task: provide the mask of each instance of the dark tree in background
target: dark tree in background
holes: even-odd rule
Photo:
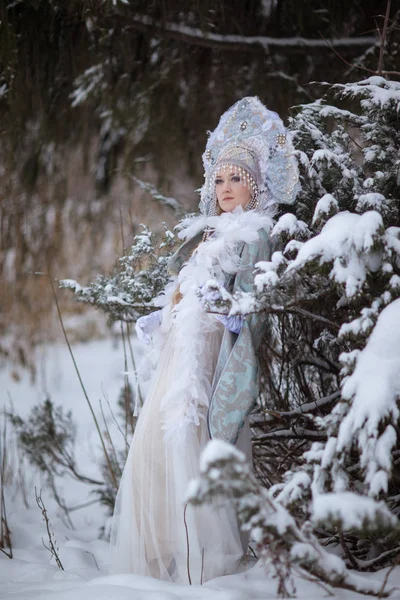
[[[214,128],[221,113],[240,97],[254,94],[288,120],[299,161],[302,189],[289,213],[278,213],[273,233],[283,245],[270,262],[259,263],[251,309],[264,313],[269,329],[261,349],[262,387],[252,424],[256,480],[233,448],[210,455],[192,502],[233,492],[240,518],[258,539],[258,552],[273,564],[284,593],[292,564],[330,585],[383,596],[383,588],[354,577],[347,568],[365,571],[392,565],[400,555],[400,452],[398,434],[398,312],[400,308],[399,117],[400,69],[399,32],[400,13],[391,1],[308,2],[301,0],[135,2],[131,0],[87,1],[43,0],[0,3],[0,107],[1,190],[0,221],[1,267],[4,280],[0,298],[0,351],[29,365],[28,348],[49,339],[55,303],[49,292],[48,273],[73,290],[81,303],[63,302],[63,315],[85,304],[98,307],[121,326],[127,372],[130,323],[153,307],[151,301],[168,280],[167,258],[177,243],[171,227],[179,214],[196,208],[196,189],[202,184],[201,156],[208,129]],[[74,431],[69,419],[46,403],[32,414],[27,425],[45,410],[50,426],[68,434],[58,450],[58,467],[76,471],[70,446]],[[93,482],[103,502],[111,506],[119,470],[119,456],[108,437],[102,482]],[[123,393],[126,420],[125,435],[133,429],[132,402],[142,403],[140,396],[133,396],[126,378]],[[44,441],[42,434],[26,430],[27,424],[13,419],[27,450]],[[241,297],[225,295],[212,309],[241,313]],[[331,561],[323,546],[333,545],[343,560]],[[116,256],[115,269],[106,275]]]
[[[370,69],[376,72],[380,54],[378,27],[381,31],[388,0],[309,1],[303,0],[191,0],[147,1],[124,0],[3,0],[0,4],[0,150],[1,154],[0,267],[9,285],[1,294],[0,337],[7,323],[17,323],[36,341],[38,326],[43,332],[43,307],[48,317],[52,303],[47,282],[30,274],[50,267],[55,277],[89,275],[114,263],[115,255],[140,222],[174,221],[174,214],[141,193],[131,176],[152,181],[167,193],[175,195],[187,209],[194,210],[198,199],[192,190],[202,185],[201,155],[206,141],[206,130],[214,128],[221,113],[243,95],[257,95],[270,107],[286,117],[291,106],[314,100],[319,91],[309,83],[320,80],[335,82],[360,79]],[[387,71],[399,71],[398,14],[391,8],[382,64]]]
[[[330,42],[345,60],[353,60],[374,44],[374,31],[386,7],[386,1],[310,2],[304,0],[229,2],[186,1],[146,2],[113,0],[101,2],[48,0],[26,1],[2,2],[1,14],[2,112],[2,134],[10,139],[10,167],[19,168],[20,178],[26,186],[33,187],[47,160],[40,153],[41,144],[52,142],[56,145],[87,143],[92,135],[99,136],[97,149],[99,191],[106,192],[120,156],[124,156],[124,166],[132,171],[132,161],[143,153],[151,152],[157,170],[164,170],[182,154],[188,159],[188,168],[200,175],[199,155],[204,145],[205,131],[214,125],[221,112],[234,101],[246,94],[257,94],[273,109],[285,115],[289,107],[312,96],[306,85],[313,80],[336,81],[343,78],[348,67],[329,47]],[[25,140],[34,136],[37,141],[27,150]],[[35,133],[28,129],[32,122],[36,123]]]

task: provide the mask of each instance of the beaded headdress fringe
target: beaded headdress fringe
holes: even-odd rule
[[[243,181],[252,190],[252,199],[246,210],[255,208],[263,212],[276,203],[292,204],[300,188],[297,164],[291,139],[278,115],[264,106],[257,97],[246,97],[238,102],[222,115],[216,129],[210,134],[203,157],[204,173],[205,181],[201,191],[200,209],[203,214],[210,216],[216,214],[215,175],[220,170],[228,168],[241,176]]]

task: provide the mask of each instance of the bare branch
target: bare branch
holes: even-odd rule
[[[379,74],[384,76],[387,75],[400,75],[400,72],[396,71],[388,71],[382,70],[380,73],[376,70],[370,69],[362,65],[357,65],[350,62],[343,57],[340,53],[336,51],[333,45],[327,40],[324,38],[327,43],[336,56],[341,59],[344,63],[352,69],[358,69],[364,71],[373,75],[377,75]],[[374,43],[373,45],[375,46],[378,44]]]
[[[64,569],[58,554],[56,544],[54,537],[54,532],[51,532],[50,527],[50,523],[45,505],[41,496],[41,490],[38,494],[35,486],[35,496],[37,504],[41,511],[45,522],[48,537],[50,545],[50,547],[46,546],[42,537],[42,542],[45,547],[50,551],[55,560],[58,567],[62,570]]]
[[[400,555],[400,547],[396,547],[396,548],[386,551],[382,553],[378,556],[373,559],[365,561],[358,560],[358,570],[367,571],[371,569],[371,567],[375,567],[385,562],[389,558]]]
[[[189,585],[192,585],[190,569],[190,551],[189,536],[187,522],[186,518],[187,504],[185,504],[184,509],[183,515],[185,530],[186,537],[187,555],[187,572]]]
[[[1,433],[0,444],[0,490],[1,488],[0,497],[0,550],[11,559],[13,558],[11,535],[10,529],[8,523],[4,490],[5,488],[5,481],[7,461],[7,422],[5,418],[3,424],[3,429]],[[3,549],[2,545],[7,545],[9,549],[9,553]]]
[[[340,526],[338,529],[339,538],[341,545],[348,560],[352,567],[352,568],[357,569],[358,565],[357,561],[350,551],[347,544],[345,537],[341,528]]]
[[[161,204],[173,210],[177,217],[181,217],[186,212],[183,207],[175,198],[166,196],[163,194],[154,186],[151,183],[142,181],[142,180],[135,176],[130,176],[130,178],[138,184],[142,190],[148,193],[157,201]]]
[[[306,403],[291,411],[282,412],[274,411],[265,411],[265,421],[259,421],[252,423],[252,427],[262,427],[274,420],[279,419],[288,419],[306,414],[330,405],[334,403],[340,396],[340,390],[325,397],[320,398],[310,403]]]
[[[391,0],[388,0],[387,3],[382,33],[380,36],[380,50],[379,55],[378,66],[377,71],[380,76],[383,72],[383,63],[384,51],[386,43],[388,27],[388,24],[391,6]]]
[[[264,434],[257,439],[256,446],[266,440],[283,438],[288,439],[306,439],[316,441],[322,441],[326,440],[326,434],[317,431],[309,430],[301,428],[291,429],[286,429],[278,430]]]
[[[219,49],[227,51],[244,52],[253,52],[262,49],[266,51],[276,47],[282,50],[301,49],[308,51],[312,49],[318,50],[329,47],[326,41],[319,39],[296,37],[286,37],[278,38],[266,36],[253,36],[227,35],[205,32],[199,29],[172,23],[161,23],[145,15],[136,14],[129,22],[133,28],[143,31],[156,33],[175,40],[193,45]],[[352,47],[377,45],[377,40],[373,35],[355,38],[335,38],[330,41],[330,46],[341,47]]]

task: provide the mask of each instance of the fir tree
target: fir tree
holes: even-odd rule
[[[291,122],[302,175],[302,189],[293,212],[281,215],[272,232],[283,244],[283,250],[273,254],[271,261],[258,264],[253,294],[224,298],[225,308],[232,314],[263,310],[270,323],[270,335],[264,346],[266,369],[260,407],[254,423],[256,430],[255,446],[258,471],[272,487],[270,493],[280,502],[291,509],[303,523],[311,520],[318,528],[325,527],[326,537],[341,543],[344,557],[352,567],[367,569],[389,564],[400,551],[399,535],[382,526],[372,535],[367,525],[374,511],[383,506],[396,516],[400,507],[397,471],[399,444],[397,440],[400,355],[400,226],[399,213],[400,191],[400,83],[376,77],[355,83],[331,86],[324,99],[298,108]],[[278,460],[278,475],[271,472]],[[363,504],[366,495],[371,499]]]
[[[267,497],[294,519],[297,530],[310,537],[313,547],[324,541],[341,545],[344,563],[361,570],[374,569],[390,563],[400,551],[397,515],[400,505],[397,475],[399,447],[397,438],[400,359],[400,213],[400,129],[399,125],[400,83],[375,77],[355,83],[330,86],[322,99],[296,108],[290,123],[301,172],[302,190],[291,213],[280,214],[272,233],[283,249],[274,253],[270,261],[256,264],[253,293],[231,296],[225,291],[210,309],[244,315],[256,311],[263,313],[270,326],[261,351],[262,385],[258,407],[253,417],[255,468],[258,477],[269,489]],[[121,260],[117,271],[110,280],[101,279],[101,285],[84,288],[71,284],[82,301],[95,303],[115,318],[133,320],[150,308],[151,299],[168,279],[165,259],[155,258],[150,234],[145,231],[129,257]],[[291,541],[285,538],[285,565],[299,561],[290,548]],[[244,484],[237,492],[249,503],[251,491]],[[319,578],[334,584],[334,564],[331,578],[311,569]],[[346,571],[340,570],[339,585],[347,578]],[[140,266],[143,256],[150,256],[145,269]]]

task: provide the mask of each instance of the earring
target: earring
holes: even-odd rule
[[[216,192],[214,189],[214,192],[211,197],[210,205],[210,209],[209,212],[207,216],[209,217],[218,216],[217,207],[217,199]],[[202,240],[203,242],[207,241],[212,234],[214,230],[207,226],[204,231],[203,234]]]
[[[248,211],[253,210],[257,210],[259,207],[259,202],[258,197],[259,195],[258,188],[255,188],[252,196],[245,210]]]

